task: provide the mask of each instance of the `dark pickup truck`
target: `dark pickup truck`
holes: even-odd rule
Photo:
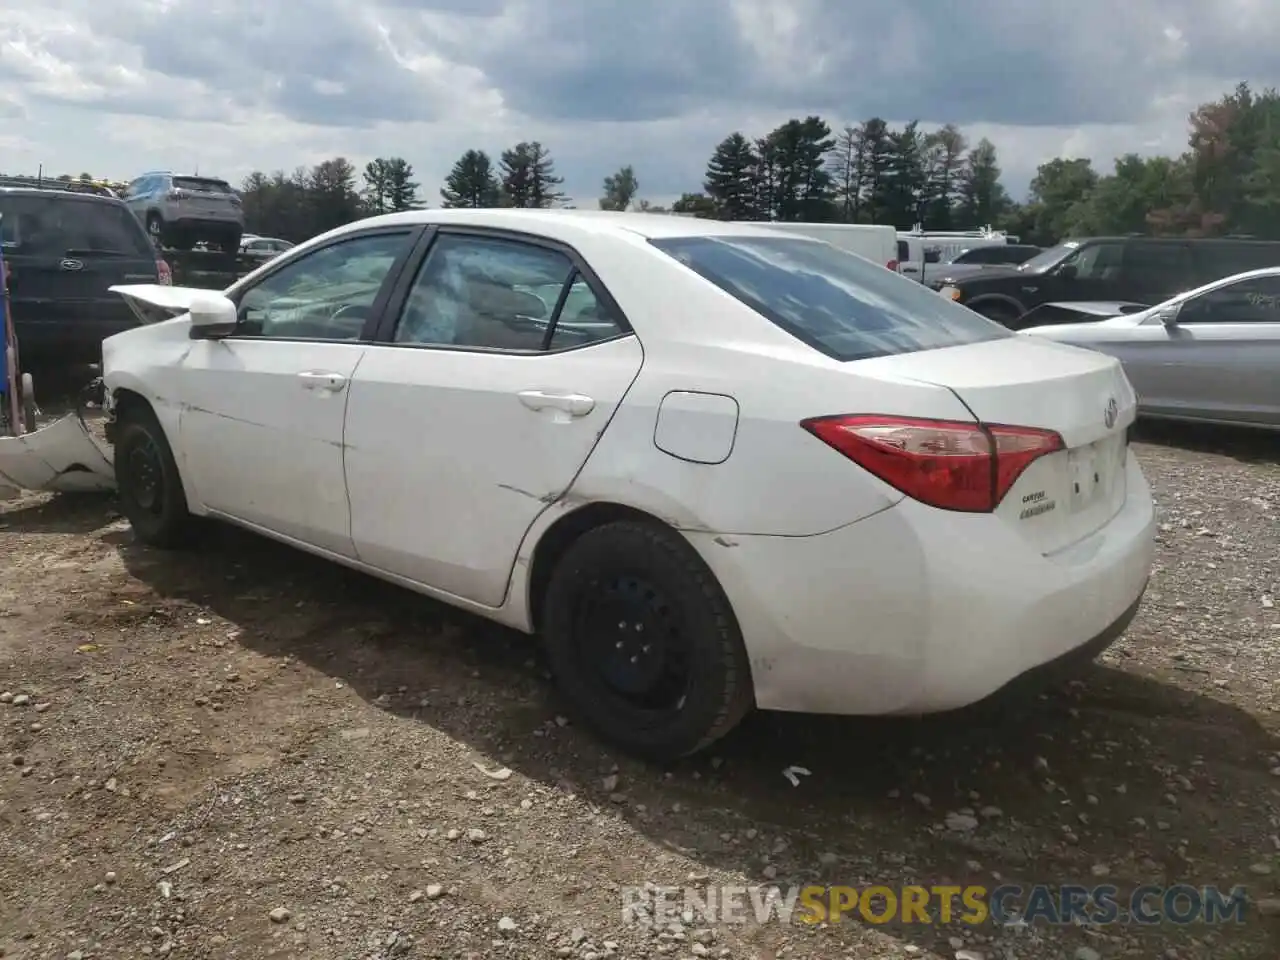
[[[986,267],[982,272],[949,278],[943,268],[928,281],[929,287],[1014,330],[1031,324],[1023,322],[1025,315],[1042,304],[1067,301],[1122,302],[1155,305],[1179,293],[1234,274],[1263,267],[1280,266],[1280,242],[1233,239],[1104,237],[1070,240],[1046,250],[1015,268]]]

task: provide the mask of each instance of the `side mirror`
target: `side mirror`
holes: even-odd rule
[[[236,305],[228,298],[219,294],[211,293],[193,300],[190,307],[190,319],[189,338],[195,340],[211,340],[223,338],[233,333],[238,323],[238,313]]]
[[[1159,315],[1160,322],[1168,329],[1175,329],[1178,325],[1178,316],[1179,312],[1176,308],[1161,312]]]
[[[1072,264],[1064,264],[1058,268],[1057,275],[1064,279],[1070,280],[1076,278],[1078,274],[1078,269],[1076,265]]]

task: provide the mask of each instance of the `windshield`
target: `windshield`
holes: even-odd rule
[[[715,236],[650,239],[651,244],[813,348],[841,362],[993,340],[1015,335],[1003,327],[882,266],[822,242],[800,238]]]
[[[1064,260],[1078,249],[1079,243],[1075,241],[1068,241],[1043,251],[1017,267],[1018,271],[1032,273],[1041,273]]]

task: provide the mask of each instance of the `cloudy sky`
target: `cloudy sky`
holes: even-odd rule
[[[1078,0],[1061,4],[1020,0],[344,0],[5,0],[0,5],[0,171],[69,173],[128,179],[148,169],[193,170],[238,180],[254,169],[290,168],[340,154],[360,163],[377,155],[403,155],[413,164],[433,206],[441,179],[459,154],[472,146],[495,153],[521,139],[539,139],[551,149],[570,195],[586,205],[599,195],[601,178],[624,163],[635,165],[643,196],[662,201],[699,186],[710,149],[735,128],[758,136],[793,114],[820,113],[835,126],[874,115],[932,125],[954,121],[974,140],[985,135],[998,145],[1009,188],[1020,196],[1038,163],[1057,155],[1091,156],[1107,165],[1118,152],[1181,152],[1189,110],[1246,79],[1257,86],[1280,85],[1280,23],[1274,0]]]

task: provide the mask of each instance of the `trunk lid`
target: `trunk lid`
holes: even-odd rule
[[[194,177],[180,177],[174,177],[173,184],[175,199],[182,216],[190,217],[213,216],[223,217],[234,214],[240,206],[241,201],[231,186],[224,181],[214,178]]]
[[[1136,396],[1118,360],[1103,354],[1027,336],[1013,336],[987,342],[857,361],[858,373],[905,378],[949,388],[980,422],[1054,430],[1062,437],[1066,449],[1039,458],[1024,471],[997,509],[995,514],[1042,554],[1053,554],[1100,530],[1124,505],[1126,492],[1127,430],[1136,417]]]

